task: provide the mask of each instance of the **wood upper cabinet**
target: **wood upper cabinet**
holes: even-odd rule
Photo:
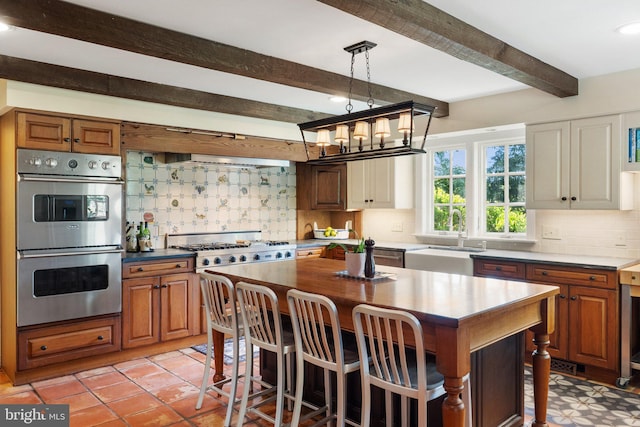
[[[182,259],[129,263],[125,263],[123,270],[123,308],[122,319],[123,329],[122,334],[123,348],[131,348],[189,336],[200,333],[198,328],[200,313],[198,296],[199,288],[196,284],[197,275],[191,272],[193,260],[189,263]],[[175,271],[167,275],[166,271]]]
[[[347,166],[347,181],[348,185],[347,196],[347,209],[385,208],[410,209],[414,207],[414,156],[400,156],[349,162]]]
[[[120,123],[114,122],[76,118],[25,112],[16,112],[17,126],[17,147],[24,148],[57,151],[67,151],[83,153],[120,155]]]
[[[347,192],[347,168],[346,164],[329,165],[308,165],[304,163],[298,163],[296,168],[297,180],[297,208],[303,210],[345,210],[347,206],[346,202]]]
[[[633,209],[632,178],[629,174],[621,174],[621,115],[613,115],[600,117],[527,126],[526,133],[526,191],[527,197],[526,206],[530,209]]]

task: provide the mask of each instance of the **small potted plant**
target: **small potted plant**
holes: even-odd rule
[[[353,246],[351,250],[343,243],[331,243],[326,249],[332,249],[338,246],[344,250],[347,273],[351,276],[358,277],[363,277],[364,275],[365,255],[366,257],[365,248],[365,238],[359,238],[355,230],[350,229],[349,232],[354,232],[355,236],[358,241],[357,245]]]

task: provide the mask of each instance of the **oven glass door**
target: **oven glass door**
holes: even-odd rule
[[[22,255],[18,261],[18,295],[17,302],[18,326],[24,326],[120,312],[121,308],[121,250],[96,253],[77,253],[52,255]]]
[[[44,181],[40,180],[31,181],[27,179],[18,182],[17,203],[17,240],[18,250],[47,249],[100,246],[122,245],[121,219],[122,215],[122,184],[112,182],[57,180]]]

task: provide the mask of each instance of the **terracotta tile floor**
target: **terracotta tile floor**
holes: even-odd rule
[[[82,372],[75,374],[15,387],[11,385],[6,375],[0,371],[0,402],[20,404],[59,403],[70,405],[70,427],[83,427],[96,426],[105,427],[128,426],[160,427],[165,426],[203,426],[214,427],[223,425],[226,408],[225,403],[208,394],[200,410],[195,409],[202,375],[205,356],[190,348],[134,360],[115,365]],[[261,420],[247,418],[246,426],[253,427],[271,425]],[[640,392],[640,384],[633,383],[636,392]],[[230,374],[231,366],[225,365],[225,373]],[[560,427],[550,423],[549,427]],[[233,423],[238,418],[235,413]],[[531,424],[528,418],[526,425]]]

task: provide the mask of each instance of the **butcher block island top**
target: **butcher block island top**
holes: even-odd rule
[[[533,426],[546,426],[546,405],[550,364],[550,358],[546,351],[549,333],[553,332],[554,300],[560,289],[553,286],[381,266],[376,269],[380,272],[391,273],[391,277],[374,280],[349,278],[336,274],[345,268],[344,261],[321,258],[292,260],[275,263],[261,263],[213,268],[209,271],[229,277],[234,283],[241,281],[264,285],[274,290],[278,296],[281,312],[287,313],[286,293],[290,288],[325,295],[336,303],[343,329],[353,330],[351,309],[361,303],[409,311],[417,317],[422,324],[427,351],[435,352],[438,370],[445,376],[446,399],[443,404],[443,425],[460,427],[464,425],[464,408],[459,395],[463,385],[463,378],[470,370],[470,353],[529,328],[535,333],[537,349],[533,357],[534,382],[536,410]],[[223,372],[221,363],[216,372]]]

